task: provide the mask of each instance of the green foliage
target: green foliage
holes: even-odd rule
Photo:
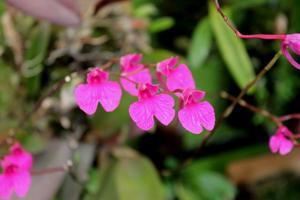
[[[34,97],[38,93],[40,89],[41,73],[44,67],[44,61],[49,43],[50,37],[51,28],[49,24],[45,23],[40,23],[40,24],[32,29],[31,34],[29,41],[28,48],[26,52],[25,59],[26,60],[24,64],[23,71],[24,76],[27,78],[26,82],[29,95]]]
[[[88,190],[95,193],[96,189],[98,194],[94,195],[95,199],[108,200],[150,200],[155,199],[160,200],[164,200],[164,193],[163,186],[161,182],[157,172],[152,163],[146,158],[135,154],[128,157],[123,157],[111,162],[104,170],[102,174],[97,173],[93,172],[94,173],[90,174],[96,176],[93,177],[88,185]],[[100,179],[100,184],[96,182],[95,178]],[[95,188],[100,187],[97,189]]]
[[[190,47],[188,51],[188,54],[187,58],[191,67],[196,68],[198,68],[202,66],[204,62],[207,58],[211,50],[212,42],[212,33],[210,25],[209,20],[208,18],[203,18],[197,25],[193,33],[192,39],[191,39],[190,43]]]
[[[155,20],[153,20],[150,24],[149,29],[150,33],[155,33],[163,31],[171,28],[174,24],[174,20],[170,17],[162,17],[160,18],[159,18]]]
[[[221,54],[225,62],[227,67],[233,78],[236,82],[241,89],[249,82],[254,79],[255,75],[250,59],[247,53],[244,45],[242,42],[225,23],[224,21],[215,8],[214,5],[210,4],[209,9],[209,16],[212,28],[217,41],[218,46]]]
[[[2,131],[16,126],[17,121],[16,116],[18,116],[18,114],[21,108],[19,107],[21,106],[19,101],[22,99],[18,94],[17,89],[18,91],[19,78],[17,74],[15,74],[11,67],[6,63],[4,63],[1,59],[0,62],[0,119],[4,119],[0,121],[0,132]]]
[[[230,199],[234,199],[236,193],[236,189],[233,184],[228,181],[224,176],[218,173],[209,171],[202,171],[195,174],[190,174],[186,172],[184,177],[182,177],[181,182],[177,183],[176,190],[179,200],[217,200]]]

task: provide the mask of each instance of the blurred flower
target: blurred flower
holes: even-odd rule
[[[142,56],[141,54],[130,54],[123,56],[120,58],[120,62],[122,74],[123,78],[121,77],[120,81],[125,91],[134,96],[137,96],[138,94],[137,84],[142,83],[151,83],[152,78],[149,69],[144,68],[144,65],[140,63]]]
[[[176,69],[175,66],[178,61],[178,57],[172,57],[170,58],[162,61],[157,64],[157,74],[159,78],[162,75],[166,77],[166,85],[169,91],[174,91],[177,89],[181,89],[183,90],[189,88],[195,88],[195,83],[193,79],[192,74],[188,67],[184,64],[180,64]]]
[[[80,109],[84,111],[86,114],[91,115],[95,113],[99,102],[106,112],[111,112],[115,110],[119,105],[121,99],[122,93],[120,86],[117,82],[113,81],[109,81],[109,73],[102,70],[98,68],[95,68],[87,74],[87,84],[79,84],[75,89],[75,100]]]
[[[286,127],[284,126],[280,126],[277,130],[275,134],[275,135],[272,136],[269,141],[269,146],[272,153],[278,153],[281,155],[286,155],[292,151],[294,144],[293,146],[293,142],[286,138],[292,135],[291,131]]]
[[[141,84],[139,88],[138,101],[131,104],[129,108],[129,113],[132,120],[136,123],[138,127],[146,131],[151,129],[154,125],[154,116],[163,124],[167,126],[172,121],[175,116],[174,103],[175,105],[174,99],[170,95],[164,94],[157,94],[159,88],[155,85],[149,83]]]
[[[201,101],[204,97],[205,96],[205,92],[201,91],[190,88],[185,90],[184,90],[180,97],[180,101],[181,107],[178,114],[179,120],[184,128],[194,134],[198,134],[202,132],[203,131],[203,127],[209,131],[213,130],[215,123],[215,114],[214,109],[210,103],[206,101],[202,102]]]
[[[1,162],[1,166],[3,169],[2,173],[0,176],[0,199],[7,200],[11,199],[12,193],[15,192],[17,196],[21,198],[26,196],[29,190],[31,183],[31,176],[30,172],[32,167],[32,155],[24,150],[18,142],[10,148],[10,154],[5,156]]]

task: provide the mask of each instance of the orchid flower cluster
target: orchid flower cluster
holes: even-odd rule
[[[178,118],[181,124],[185,129],[194,134],[200,134],[205,128],[209,131],[213,130],[215,123],[215,114],[213,106],[208,102],[203,100],[205,96],[205,91],[197,90],[192,74],[187,65],[183,64],[177,65],[178,61],[178,57],[171,57],[156,64],[156,69],[153,76],[150,70],[146,65],[141,63],[142,58],[142,54],[130,54],[120,57],[120,73],[118,81],[113,81],[109,79],[109,72],[103,69],[96,67],[89,71],[87,75],[86,83],[79,84],[75,89],[75,100],[80,109],[88,115],[93,115],[97,108],[99,102],[106,112],[112,112],[119,106],[122,95],[122,91],[121,87],[129,94],[136,97],[137,101],[133,102],[128,108],[131,119],[141,130],[148,131],[154,127],[156,118],[162,124],[167,126],[172,122],[175,117],[175,102],[174,97],[178,97],[179,105]]]
[[[28,192],[31,185],[31,172],[33,160],[32,156],[29,152],[25,151],[19,143],[15,143],[10,149],[9,154],[4,156],[1,160],[2,173],[0,175],[0,199],[5,200],[9,200],[12,196],[15,191],[16,196],[21,198],[26,196]]]

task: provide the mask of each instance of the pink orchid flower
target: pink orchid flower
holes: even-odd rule
[[[166,86],[169,91],[174,91],[178,89],[185,90],[183,89],[191,88],[195,88],[195,83],[191,72],[188,67],[184,64],[180,64],[179,66],[175,68],[176,65],[178,61],[178,57],[172,57],[158,63],[157,66],[157,73],[158,79],[161,79],[162,75],[166,77]],[[162,81],[160,80],[160,82],[164,82]]]
[[[282,126],[278,128],[275,134],[275,135],[272,136],[269,141],[269,146],[272,153],[278,153],[281,155],[286,155],[292,151],[294,144],[293,146],[293,142],[286,138],[292,135],[291,131],[286,127],[284,126]]]
[[[151,83],[152,78],[149,69],[144,68],[144,65],[140,63],[142,58],[142,54],[127,54],[129,55],[122,56],[120,60],[121,69],[123,78],[121,77],[120,81],[125,91],[134,96],[138,96],[138,92],[137,85],[143,83]]]
[[[24,150],[20,144],[20,143],[16,142],[10,149],[10,154],[6,156],[6,159],[15,164],[19,165],[26,170],[31,170],[33,161],[32,155],[28,152]]]
[[[21,198],[26,196],[28,192],[31,185],[31,176],[30,172],[32,167],[32,155],[24,150],[19,143],[17,143],[11,147],[9,155],[5,156],[1,163],[2,170],[2,174],[0,174],[0,199],[7,200],[11,199],[13,192],[15,192],[17,196]]]
[[[107,112],[111,112],[115,110],[119,105],[121,99],[122,93],[121,87],[117,82],[113,81],[109,81],[109,73],[102,70],[98,68],[95,68],[89,72],[87,76],[87,84],[80,84],[76,87],[75,92],[75,98],[76,102],[80,109],[86,113],[86,114],[91,115],[95,113],[97,109],[99,101],[103,108]]]
[[[154,115],[157,120],[161,122],[162,124],[167,126],[172,121],[175,116],[174,103],[175,105],[174,99],[170,95],[164,94],[158,94],[158,86],[149,83],[144,84],[139,85],[138,101],[131,104],[129,108],[129,112],[130,116],[139,128],[146,131],[151,129],[154,125]]]
[[[180,97],[180,107],[181,107],[178,114],[179,120],[184,128],[190,132],[194,134],[199,134],[203,131],[203,127],[209,131],[213,130],[213,129],[215,125],[215,114],[214,109],[210,103],[206,101],[202,102],[201,101],[204,97],[205,96],[205,92],[201,91],[190,88],[185,90],[184,90]]]

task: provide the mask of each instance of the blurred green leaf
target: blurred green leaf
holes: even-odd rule
[[[144,62],[148,63],[152,63],[155,64],[165,59],[176,56],[177,54],[173,52],[163,49],[156,49],[150,53],[146,53],[144,56]],[[187,63],[187,62],[184,57],[179,56],[180,58],[180,63]]]
[[[207,200],[215,200],[234,199],[236,193],[236,189],[234,185],[230,182],[222,175],[218,173],[210,171],[199,171],[198,173],[188,174],[186,171],[185,177],[181,177],[179,184],[176,188],[177,188],[178,192],[177,192],[179,200],[196,200],[200,199]]]
[[[211,29],[208,18],[205,18],[199,22],[194,31],[192,38],[190,42],[190,47],[188,53],[188,59],[190,66],[195,67],[193,68],[201,67],[205,60],[208,56],[211,49],[212,39],[212,34]]]
[[[9,129],[15,126],[17,122],[17,117],[22,110],[21,109],[22,105],[20,101],[23,97],[17,93],[18,86],[19,82],[19,78],[18,76],[8,64],[3,62],[4,61],[0,60],[0,120],[0,132],[4,130]]]
[[[225,62],[227,67],[233,78],[241,89],[249,82],[255,78],[255,74],[249,57],[246,51],[245,47],[243,43],[233,32],[226,24],[223,19],[216,10],[213,4],[209,3],[209,16],[210,20],[217,42],[220,52]]]
[[[103,174],[100,170],[96,169],[91,169],[89,173],[89,179],[85,186],[86,186],[86,189],[89,193],[96,194],[100,187],[100,184],[102,180]]]
[[[27,150],[33,153],[38,153],[45,149],[45,145],[46,147],[46,142],[44,138],[40,135],[36,133],[27,133],[27,134],[23,136],[21,140],[22,142],[22,143]]]
[[[144,56],[144,61],[150,63],[156,63],[164,59],[171,57],[175,55],[176,54],[172,52],[167,50],[161,49],[155,49],[155,50],[149,53],[146,53]]]
[[[174,24],[175,23],[173,18],[169,17],[162,17],[160,18],[159,18],[155,20],[151,21],[150,25],[149,26],[149,32],[151,33],[155,33],[164,31],[171,28]]]
[[[155,6],[153,4],[149,3],[147,4],[145,4],[140,6],[134,10],[134,15],[139,18],[148,18],[156,14],[157,14],[157,10]]]
[[[153,165],[149,160],[144,157],[138,156],[134,157],[122,158],[110,166],[111,172],[102,180],[106,182],[101,184],[103,186],[99,195],[99,199],[104,200],[130,200],[164,200],[164,189],[159,177]]]
[[[28,48],[26,52],[25,58],[25,62],[23,68],[23,73],[26,78],[27,76],[27,82],[26,80],[28,92],[30,96],[36,95],[39,90],[40,84],[40,74],[43,69],[43,63],[46,55],[49,42],[50,38],[50,31],[51,33],[50,25],[46,23],[40,23],[39,25],[33,28],[29,41]]]

